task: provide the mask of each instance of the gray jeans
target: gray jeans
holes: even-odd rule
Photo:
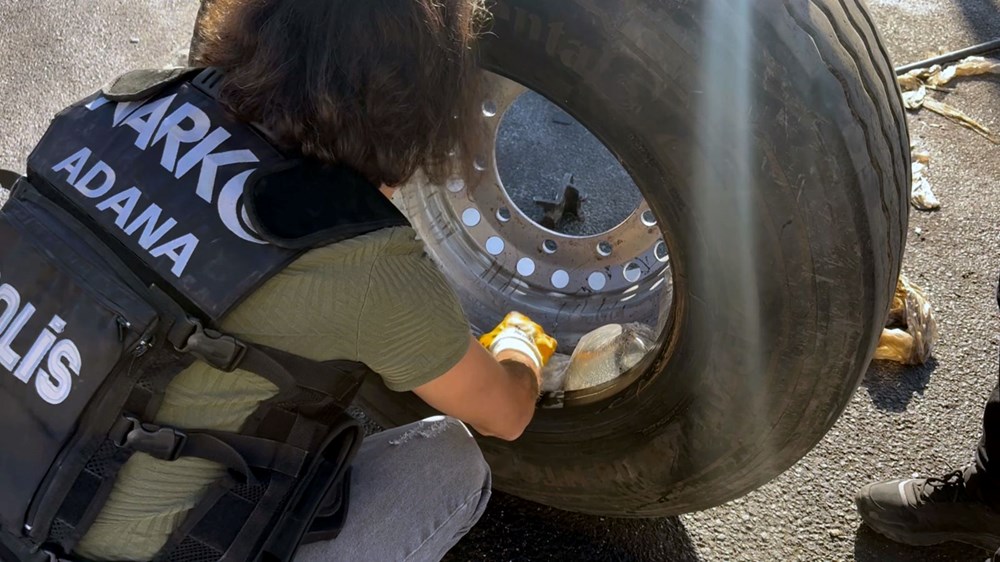
[[[349,511],[345,526],[336,540],[305,545],[298,552],[294,562],[410,562],[439,561],[479,520],[491,495],[491,473],[478,446],[465,426],[456,419],[439,416],[373,435],[365,439],[353,464]]]

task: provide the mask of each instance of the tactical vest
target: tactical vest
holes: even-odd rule
[[[326,166],[279,151],[261,129],[236,120],[214,99],[220,76],[215,70],[172,70],[157,81],[122,91],[134,74],[59,113],[29,158],[27,177],[18,179],[0,217],[0,451],[0,559],[24,561],[80,560],[72,552],[104,505],[121,467],[134,454],[143,453],[168,462],[187,456],[209,459],[228,469],[188,514],[155,561],[288,561],[302,541],[335,537],[346,513],[348,469],[363,433],[345,412],[367,370],[362,364],[342,361],[316,362],[218,332],[219,321],[241,301],[306,250],[390,226],[406,224],[404,216],[372,185],[350,169]],[[266,379],[280,389],[275,397],[263,402],[237,433],[179,428],[152,424],[170,380],[195,360],[225,371],[246,370]]]

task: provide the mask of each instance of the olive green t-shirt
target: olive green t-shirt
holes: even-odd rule
[[[316,360],[344,359],[362,362],[380,374],[390,390],[408,391],[443,374],[460,360],[469,345],[469,328],[458,299],[410,227],[389,228],[307,252],[239,305],[222,323],[223,330],[238,337]],[[168,463],[143,454],[135,454],[122,469],[109,498],[95,523],[77,547],[77,554],[97,560],[148,560],[158,551],[210,484],[224,473],[221,466],[203,459],[183,458]],[[199,362],[181,372],[168,388],[155,422],[179,427],[236,431],[259,403],[278,392],[270,382],[245,371],[221,372]]]

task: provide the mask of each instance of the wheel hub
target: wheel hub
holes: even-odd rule
[[[644,200],[622,221],[605,232],[583,236],[569,235],[538,224],[517,206],[506,190],[497,167],[496,142],[503,116],[527,89],[510,79],[490,74],[481,113],[492,141],[488,153],[475,155],[474,168],[482,176],[474,187],[457,178],[438,188],[421,183],[401,190],[407,214],[421,213],[432,216],[435,224],[421,233],[432,254],[453,279],[460,269],[478,276],[480,280],[508,296],[510,307],[517,307],[554,331],[562,344],[573,345],[586,331],[608,323],[640,321],[656,327],[659,311],[670,307],[654,306],[649,299],[669,301],[671,290],[670,256],[654,214]],[[479,331],[487,329],[500,318],[478,318],[470,313],[470,320]],[[608,195],[586,194],[585,208],[597,208]]]

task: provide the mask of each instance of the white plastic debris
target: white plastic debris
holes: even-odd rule
[[[940,203],[933,192],[929,180],[924,176],[930,161],[930,155],[925,151],[921,151],[914,148],[911,151],[911,169],[912,183],[910,201],[913,206],[920,210],[936,210],[940,208]]]
[[[969,57],[957,63],[944,67],[937,65],[926,68],[912,70],[897,78],[901,89],[904,106],[909,110],[914,111],[925,108],[942,116],[985,137],[993,143],[1000,144],[1000,137],[984,125],[953,106],[938,100],[928,95],[927,90],[952,91],[943,87],[958,77],[979,76],[989,74],[1000,75],[1000,61],[981,57]]]

